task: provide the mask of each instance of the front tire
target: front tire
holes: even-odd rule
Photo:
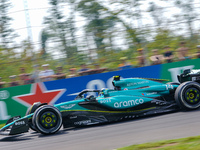
[[[44,105],[44,106],[38,108],[35,112],[32,120],[34,125],[39,132],[43,134],[53,134],[57,132],[61,128],[62,124],[62,117],[60,112],[56,107],[48,105]]]
[[[35,103],[27,109],[27,111],[25,115],[28,115],[34,113],[36,109],[40,107],[41,106],[41,102],[37,102]],[[31,129],[35,131],[37,131],[35,127],[32,123],[32,119],[31,117],[28,121],[28,124]]]
[[[180,108],[187,110],[191,110],[196,109],[200,107],[200,84],[199,84],[196,82],[188,81],[190,82],[185,82],[183,83],[176,89],[175,94],[175,100]]]

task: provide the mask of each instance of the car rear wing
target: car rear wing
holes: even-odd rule
[[[191,72],[191,70],[189,69],[185,69],[187,70],[184,70],[182,74],[178,75],[177,76],[179,82],[182,83],[188,81],[192,81],[200,83],[200,76],[199,72],[195,73]]]

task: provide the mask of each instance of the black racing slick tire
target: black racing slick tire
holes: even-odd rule
[[[41,102],[37,102],[35,103],[27,109],[27,111],[25,115],[28,115],[35,112],[36,109],[41,106]],[[31,129],[35,131],[37,131],[35,127],[32,123],[32,118],[31,118],[28,120],[28,124]]]
[[[187,110],[191,110],[196,109],[200,107],[200,84],[199,84],[196,82],[188,81],[183,83],[176,89],[175,94],[175,100],[178,105],[181,109]]]
[[[56,107],[49,105],[45,105],[43,106],[38,108],[35,112],[32,120],[33,124],[39,132],[46,135],[51,134],[53,134],[57,132],[61,128],[62,124],[62,117],[60,112]]]

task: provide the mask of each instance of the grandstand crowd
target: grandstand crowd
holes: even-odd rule
[[[38,82],[43,82],[62,79],[75,77],[79,76],[95,74],[104,72],[110,70],[107,68],[103,68],[98,64],[94,64],[92,69],[85,64],[81,64],[81,65],[79,69],[75,68],[70,68],[67,73],[63,73],[65,72],[62,66],[56,68],[56,70],[52,70],[50,65],[49,64],[45,64],[41,65],[33,65],[34,70],[30,73],[26,73],[26,68],[23,67],[19,68],[20,75],[13,75],[9,76],[10,82],[4,82],[2,78],[0,76],[0,88],[22,85],[30,84]],[[182,61],[188,59],[193,59],[200,58],[200,45],[195,46],[197,47],[196,52],[192,54],[189,52],[189,48],[185,46],[187,44],[183,41],[181,42],[180,43],[180,47],[174,51],[168,46],[163,47],[164,53],[160,54],[158,49],[155,49],[151,50],[151,56],[149,56],[149,59],[146,58],[144,49],[138,49],[137,61],[136,65],[132,64],[127,58],[128,57],[121,57],[120,60],[117,70],[130,69],[130,68],[147,66],[148,65],[156,65],[165,63],[169,63],[177,61]]]

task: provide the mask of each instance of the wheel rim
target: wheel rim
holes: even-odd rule
[[[50,111],[49,111],[42,113],[42,114],[39,121],[40,121],[41,125],[45,128],[49,129],[56,126],[57,124],[57,119],[58,121],[56,114]]]
[[[200,92],[197,88],[193,87],[192,88],[188,88],[185,92],[185,100],[188,104],[195,105],[200,102]]]
[[[43,134],[51,134],[55,133],[61,128],[62,124],[62,117],[60,112],[56,107],[48,105],[46,105],[37,109],[33,116],[33,123],[38,131]]]

